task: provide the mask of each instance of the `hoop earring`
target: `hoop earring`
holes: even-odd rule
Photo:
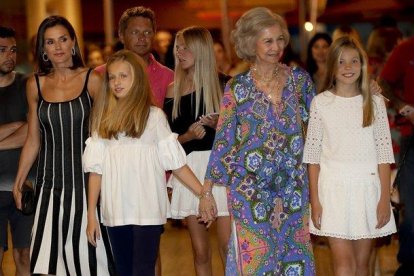
[[[47,54],[44,52],[43,51],[42,58],[44,62],[48,62],[49,60]]]
[[[74,57],[76,53],[75,50],[75,49],[76,48],[72,47],[71,52]]]

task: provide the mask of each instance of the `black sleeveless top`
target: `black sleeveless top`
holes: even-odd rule
[[[40,125],[41,139],[41,145],[39,155],[36,185],[41,185],[45,188],[63,189],[74,188],[75,193],[80,189],[84,188],[86,181],[86,177],[82,169],[82,156],[84,149],[85,141],[89,135],[89,117],[91,109],[92,100],[87,90],[87,84],[91,68],[87,73],[82,91],[77,97],[71,100],[63,102],[48,102],[42,96],[39,83],[39,77],[35,75],[38,91],[39,99],[37,111]]]
[[[205,115],[205,110],[203,102],[203,93],[201,93],[199,110],[198,114],[195,114],[195,106],[196,96],[195,91],[191,93],[181,97],[180,108],[180,115],[174,120],[172,120],[172,112],[174,100],[173,98],[166,98],[164,104],[164,112],[166,113],[172,132],[176,133],[179,135],[183,135],[194,122],[198,121],[200,116]],[[203,138],[199,140],[195,139],[187,142],[182,145],[187,155],[193,151],[200,151],[211,150],[214,141],[215,135],[215,129],[205,126],[206,134]],[[226,83],[230,78],[230,77],[219,72],[219,81],[223,91]]]

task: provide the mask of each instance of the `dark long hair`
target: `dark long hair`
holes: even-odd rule
[[[37,72],[41,75],[46,75],[50,73],[53,67],[53,66],[50,60],[44,61],[42,57],[44,45],[44,37],[45,31],[49,28],[60,25],[64,27],[68,32],[71,39],[76,41],[74,47],[75,51],[75,55],[72,56],[73,67],[69,68],[73,70],[80,67],[84,67],[84,63],[78,43],[78,40],[74,29],[70,22],[65,18],[61,16],[53,15],[55,16],[50,16],[44,19],[40,25],[37,33],[36,42],[35,59],[37,66]]]
[[[306,68],[311,77],[313,78],[314,73],[316,72],[318,68],[315,60],[312,55],[312,48],[313,46],[316,42],[317,41],[321,39],[325,40],[328,44],[329,45],[331,45],[332,41],[332,39],[329,34],[325,33],[316,33],[311,39],[308,44],[307,53]]]

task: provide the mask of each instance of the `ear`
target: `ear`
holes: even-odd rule
[[[118,35],[119,39],[122,44],[126,44],[124,42],[124,34],[120,31],[119,30]]]

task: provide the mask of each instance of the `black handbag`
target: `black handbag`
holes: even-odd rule
[[[22,194],[21,203],[21,210],[24,215],[30,215],[34,213],[35,209],[35,193],[32,182],[30,181],[25,181],[22,186],[21,190]]]

